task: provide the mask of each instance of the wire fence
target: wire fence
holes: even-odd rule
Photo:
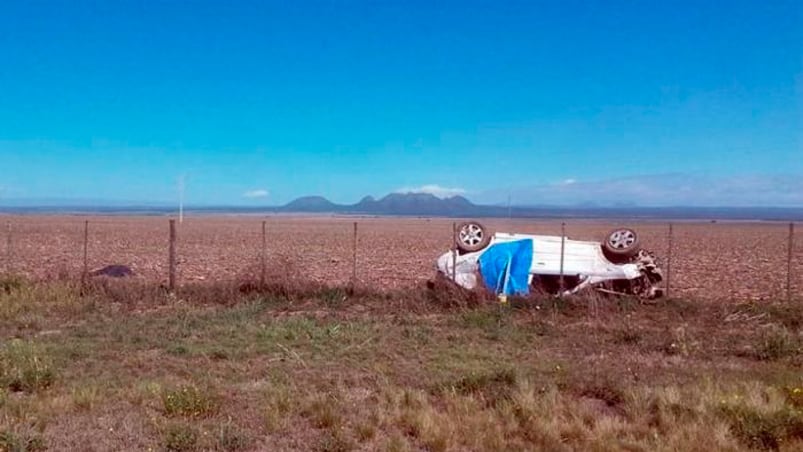
[[[187,217],[183,223],[161,217],[49,217],[27,216],[6,218],[3,272],[39,279],[79,279],[84,281],[105,265],[124,265],[131,268],[138,279],[157,282],[172,288],[182,284],[233,280],[248,278],[263,282],[277,270],[293,272],[306,280],[341,286],[368,286],[377,289],[400,289],[423,283],[434,276],[436,258],[454,247],[454,220],[418,218],[272,217]],[[485,220],[489,230],[560,236],[583,240],[602,240],[609,229],[625,225],[638,231],[643,246],[658,255],[665,275],[664,285],[668,296],[718,300],[797,300],[803,287],[803,248],[792,223],[752,222],[677,222],[590,220]]]

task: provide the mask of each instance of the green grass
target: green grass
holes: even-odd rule
[[[200,389],[193,385],[184,385],[173,389],[165,390],[162,394],[162,404],[165,415],[170,416],[182,416],[190,418],[196,418],[207,417],[213,414],[217,408],[217,396],[209,390]]]
[[[600,300],[595,310],[581,300],[567,300],[551,308],[552,300],[522,300],[505,307],[459,291],[413,292],[388,295],[315,287],[289,295],[262,288],[241,292],[231,287],[191,287],[171,299],[155,288],[122,285],[92,288],[83,295],[64,283],[32,284],[24,281],[0,292],[0,337],[0,450],[73,450],[87,443],[104,450],[379,450],[731,450],[766,449],[799,450],[803,445],[803,378],[800,373],[800,325],[794,322],[794,310],[777,304],[717,306],[678,300],[646,306]]]
[[[4,431],[0,430],[0,451],[9,452],[37,452],[46,450],[44,439],[39,435],[35,433],[6,430]]]
[[[0,385],[14,392],[22,391],[33,392],[45,389],[52,385],[55,379],[55,370],[53,366],[51,357],[36,343],[18,339],[14,339],[5,343],[0,349]]]

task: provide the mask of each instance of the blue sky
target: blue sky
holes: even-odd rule
[[[24,1],[0,5],[0,199],[47,198],[165,201],[176,199],[177,179],[185,176],[188,202],[198,204],[280,204],[302,195],[319,194],[338,202],[355,202],[362,196],[421,189],[443,195],[461,193],[476,201],[538,204],[588,202],[633,202],[646,205],[803,205],[803,62],[803,3],[798,1],[664,2],[613,1],[403,2]]]

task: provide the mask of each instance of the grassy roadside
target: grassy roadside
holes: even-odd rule
[[[440,288],[385,295],[318,287],[251,290],[231,285],[188,287],[172,296],[155,287],[104,282],[83,294],[67,283],[39,283],[5,279],[0,286],[0,450],[411,450],[687,450],[800,449],[803,445],[803,383],[801,343],[802,308],[778,304],[703,304],[673,299],[650,306],[626,300],[521,300],[504,308]]]

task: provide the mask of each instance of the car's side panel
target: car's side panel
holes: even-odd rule
[[[614,264],[606,259],[598,242],[572,240],[567,238],[562,242],[561,237],[519,234],[496,234],[490,244],[515,240],[529,239],[533,240],[533,262],[531,268],[531,273],[545,275],[561,275],[561,249],[563,245],[563,275],[594,276],[615,279],[627,278],[626,274],[621,265]]]

